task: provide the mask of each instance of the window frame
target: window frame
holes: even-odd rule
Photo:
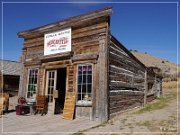
[[[91,63],[81,63],[83,64],[78,64],[77,66],[76,81],[76,93],[77,91],[76,96],[77,96],[76,101],[76,106],[77,106],[84,107],[82,106],[87,107],[92,107],[93,97],[93,72],[94,72],[93,68],[93,64]],[[81,100],[83,99],[79,100],[78,99],[78,94],[80,94],[82,95],[82,90],[81,93],[78,92],[78,85],[79,85],[78,81],[79,71],[78,73],[79,67],[83,67],[84,66],[91,66],[92,71],[91,72],[91,94],[90,92],[91,96],[91,100],[90,100],[88,104],[88,102],[86,103],[78,103],[78,101],[84,101],[85,102],[89,100]],[[80,84],[83,85],[83,83]],[[87,83],[86,84],[87,86]],[[86,91],[87,93],[87,90]]]
[[[38,83],[39,79],[38,80],[39,76],[39,69],[37,68],[29,68],[28,70],[27,83],[27,88],[26,95],[26,99],[28,99],[37,98],[33,96],[32,97],[28,97],[28,94],[29,90],[28,92],[29,86],[29,79],[30,71],[33,70],[37,70],[37,85],[36,83],[37,87],[36,85],[35,95],[37,95],[38,89],[37,90],[38,86],[39,81]]]

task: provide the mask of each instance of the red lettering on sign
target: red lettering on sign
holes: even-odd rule
[[[50,46],[58,44],[63,45],[67,44],[69,42],[67,37],[65,37],[58,39],[54,39],[50,40],[47,44],[47,46]]]

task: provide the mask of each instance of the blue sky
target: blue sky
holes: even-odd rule
[[[147,52],[147,53],[160,58],[166,59],[173,62],[177,62],[177,3],[92,3],[88,4],[82,3],[70,3],[66,4],[62,3],[51,4],[33,3],[25,3],[4,3],[3,6],[3,59],[10,60],[17,60],[21,54],[21,50],[23,46],[23,39],[17,37],[17,32],[37,27],[62,20],[67,18],[91,11],[100,9],[109,6],[113,6],[113,13],[111,16],[111,32],[123,45],[129,49],[137,50],[141,52]]]

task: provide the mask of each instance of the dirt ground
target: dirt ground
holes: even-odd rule
[[[89,120],[83,119],[75,119],[74,121],[70,122],[59,118],[59,116],[42,116],[44,117],[38,116],[31,116],[23,117],[15,115],[14,109],[17,104],[17,97],[10,98],[10,104],[9,109],[11,113],[4,115],[4,121],[3,125],[4,127],[4,131],[11,133],[15,131],[20,132],[24,131],[29,132],[31,131],[36,134],[39,135],[41,134],[40,131],[47,132],[45,131],[63,132],[63,134],[84,135],[122,135],[129,135],[133,134],[138,135],[140,134],[145,135],[143,134],[151,135],[155,134],[166,135],[180,135],[180,128],[178,128],[179,123],[176,122],[180,120],[177,114],[177,108],[180,112],[179,102],[180,100],[177,100],[176,89],[170,89],[165,91],[164,97],[171,96],[168,100],[162,100],[165,105],[161,109],[157,108],[152,111],[146,111],[139,113],[142,109],[142,108],[133,109],[132,111],[128,111],[120,114],[116,116],[107,122],[102,124],[99,124],[93,121],[86,123]],[[156,100],[148,104],[155,106],[160,100]],[[41,126],[39,123],[46,123]],[[23,125],[18,123],[20,122],[24,123]],[[29,125],[34,125],[33,127],[29,127]],[[50,121],[49,122],[48,126],[46,121]],[[71,131],[71,133],[65,133]]]
[[[78,131],[80,132],[76,134],[99,134],[106,135],[104,134],[116,135],[121,134],[125,135],[138,134],[136,135],[142,134],[146,134],[150,135],[154,134],[158,134],[167,135],[165,134],[172,135],[180,135],[180,131],[178,127],[179,123],[176,123],[180,120],[177,114],[177,108],[179,112],[180,110],[178,106],[179,100],[178,101],[175,95],[172,100],[168,101],[167,105],[165,106],[161,109],[157,109],[149,112],[149,111],[138,114],[140,113],[138,113],[141,108],[136,109],[131,111],[125,112],[116,116],[110,120],[106,123],[87,129],[83,131]],[[176,94],[176,89],[170,90],[165,90],[165,96],[171,94]],[[157,104],[155,103],[159,101],[158,100],[154,100],[151,104]]]
[[[10,97],[9,102],[9,112],[4,114],[5,115],[0,116],[0,135],[2,134],[5,135],[26,135],[24,134],[33,135],[50,135],[54,134],[58,135],[71,134],[78,132],[80,130],[84,130],[89,128],[95,126],[99,125],[99,123],[94,121],[91,121],[87,118],[77,118],[74,120],[67,120],[62,118],[62,114],[60,115],[47,114],[42,116],[39,114],[35,115],[30,113],[25,115],[16,115],[15,108],[15,107],[17,104],[17,97]],[[86,124],[81,124],[84,123]]]

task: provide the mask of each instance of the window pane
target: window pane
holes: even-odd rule
[[[83,77],[83,83],[86,83],[86,74],[84,74]]]
[[[54,93],[53,92],[53,87],[50,87],[49,95],[50,94]]]
[[[82,73],[82,66],[79,66],[78,69],[78,74],[81,75]]]
[[[35,83],[34,79],[36,78],[32,77],[31,80],[30,84],[34,84]]]
[[[48,87],[48,95],[50,93],[50,89],[52,88]]]
[[[32,77],[32,70],[30,70],[29,73],[29,77]]]
[[[87,78],[87,83],[92,83],[92,75],[88,75]]]
[[[81,85],[78,85],[78,93],[81,93]]]
[[[32,91],[32,85],[30,83],[28,89],[29,92]]]
[[[49,78],[51,78],[51,72],[49,72]]]
[[[49,87],[53,86],[52,85],[52,80],[50,78],[49,83]]]
[[[87,92],[90,93],[91,93],[91,83],[90,85],[89,83]]]
[[[78,94],[78,100],[81,100],[81,94]]]
[[[37,82],[37,78],[38,77],[34,78],[34,82],[36,85]]]
[[[86,94],[88,95],[88,99],[86,100],[91,101],[92,99],[91,94]]]
[[[28,84],[28,85],[31,84],[31,79],[29,77]]]
[[[85,95],[87,94],[83,93],[82,94],[82,100],[86,100],[86,96]]]
[[[48,81],[48,86],[52,86],[49,84],[51,84],[51,80]]]
[[[88,66],[88,74],[92,74],[92,66]]]
[[[54,72],[52,72],[52,78],[54,78]]]
[[[33,84],[31,87],[31,92],[34,92],[35,90],[35,86]]]
[[[30,92],[27,92],[27,97],[30,97]]]
[[[28,93],[31,89],[31,85],[29,83],[28,88]]]
[[[49,97],[49,102],[52,102],[53,100],[53,96],[51,94]]]
[[[82,85],[82,92],[85,93],[86,93],[86,85],[84,85],[86,84]]]
[[[51,86],[54,86],[54,80],[51,80]]]
[[[82,76],[80,76],[82,75],[78,76],[78,84],[81,84],[82,82]]]
[[[39,70],[35,70],[36,74],[37,77],[38,71]]]
[[[86,74],[86,66],[83,66],[83,74]]]

